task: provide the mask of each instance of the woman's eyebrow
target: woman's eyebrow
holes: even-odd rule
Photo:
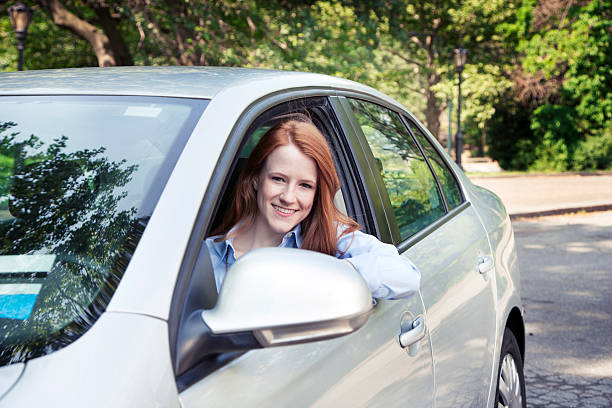
[[[286,172],[279,170],[271,170],[267,173],[271,176],[281,176],[286,178],[290,178],[290,177],[287,172]],[[305,178],[299,178],[298,176],[297,180],[300,182],[307,182],[312,184],[316,184],[316,177],[315,179]]]

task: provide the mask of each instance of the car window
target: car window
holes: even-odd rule
[[[444,215],[445,209],[435,179],[417,145],[402,122],[398,114],[377,104],[349,98],[349,102],[370,147],[385,185],[395,216],[400,232],[401,239],[405,240]]]
[[[0,345],[0,364],[19,362],[52,352],[70,343],[84,333],[104,311],[125,270],[176,162],[207,102],[178,98],[89,96],[8,96],[0,98]]]
[[[228,172],[223,181],[223,185],[217,198],[207,202],[213,215],[210,225],[206,228],[204,244],[199,247],[194,269],[187,283],[186,294],[184,298],[177,297],[177,293],[181,293],[181,289],[176,289],[174,301],[182,302],[181,314],[173,316],[170,320],[181,319],[177,327],[177,334],[170,334],[176,339],[180,338],[180,332],[186,328],[186,318],[199,309],[209,309],[215,306],[217,299],[217,288],[216,275],[227,273],[229,270],[226,262],[228,258],[220,257],[216,249],[225,248],[216,246],[209,240],[210,246],[206,244],[206,239],[225,232],[224,223],[234,200],[236,188],[240,174],[253,150],[264,134],[279,121],[294,117],[303,119],[306,115],[326,138],[330,146],[337,170],[342,181],[342,161],[338,158],[340,151],[334,146],[339,136],[330,123],[335,119],[327,98],[318,97],[284,103],[271,107],[254,120],[242,137],[242,143],[235,157],[230,161],[223,161],[219,166],[229,166]],[[209,356],[195,369],[186,366],[184,372],[178,361],[177,382],[180,391],[200,379],[203,372],[215,369],[231,361],[242,353],[222,353],[221,356]],[[355,206],[340,190],[333,196],[336,207],[344,214],[353,215]],[[177,360],[180,359],[181,344],[177,340],[176,345]],[[195,234],[191,239],[198,239],[201,235]],[[218,167],[216,171],[224,171],[224,167]],[[203,206],[203,215],[208,210]]]
[[[456,181],[450,170],[440,155],[428,139],[417,125],[409,119],[405,119],[410,129],[418,141],[431,165],[442,188],[449,210],[450,210],[458,206],[462,201],[460,190]]]

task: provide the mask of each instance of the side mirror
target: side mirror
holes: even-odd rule
[[[225,352],[301,343],[333,338],[351,333],[361,327],[368,319],[372,306],[371,294],[364,280],[351,266],[333,257],[312,251],[286,248],[262,248],[251,252],[240,258],[227,273],[216,305],[212,310],[196,310],[184,323],[179,336],[177,367],[177,374],[181,374],[198,361],[208,355]]]

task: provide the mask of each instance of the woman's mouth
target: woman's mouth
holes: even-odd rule
[[[278,213],[282,216],[288,216],[292,215],[298,211],[298,210],[282,207],[272,204],[272,206],[276,211]]]

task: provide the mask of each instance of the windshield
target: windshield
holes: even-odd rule
[[[88,329],[105,309],[127,266],[179,155],[208,101],[176,98],[95,96],[0,96],[0,364],[19,362],[51,352],[72,342]]]

